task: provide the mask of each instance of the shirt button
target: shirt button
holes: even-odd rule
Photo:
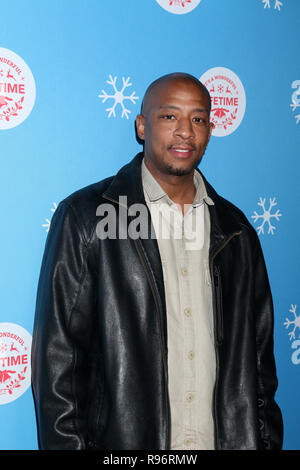
[[[182,276],[187,276],[188,273],[188,269],[185,267],[183,267],[182,266],[181,271]]]
[[[194,395],[192,393],[188,393],[190,394],[187,394],[186,399],[187,402],[191,403],[194,399]]]
[[[185,438],[184,441],[184,445],[186,446],[190,446],[192,443],[192,439],[188,438]]]
[[[191,309],[190,307],[186,307],[184,310],[184,315],[188,317],[190,317],[192,313]]]
[[[189,351],[191,352],[188,352],[188,359],[192,360],[193,358],[194,360],[195,353],[193,351]]]

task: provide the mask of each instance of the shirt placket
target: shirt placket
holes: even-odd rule
[[[195,307],[192,302],[191,281],[192,272],[190,259],[191,253],[185,249],[185,243],[183,226],[184,220],[183,218],[180,229],[182,235],[180,239],[176,241],[178,265],[178,278],[180,279],[179,288],[180,309],[181,313],[184,334],[183,361],[184,366],[182,403],[183,409],[182,437],[183,447],[187,449],[194,449],[196,445],[197,413],[196,370],[195,343]],[[191,217],[190,213],[184,217]]]

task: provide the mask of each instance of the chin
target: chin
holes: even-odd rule
[[[189,174],[193,172],[195,168],[195,166],[194,165],[189,167],[177,167],[169,165],[166,167],[168,174],[176,176],[184,176]]]

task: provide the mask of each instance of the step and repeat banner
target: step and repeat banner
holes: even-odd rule
[[[284,419],[284,449],[300,449],[299,421],[300,361],[299,175],[300,121],[300,0],[52,0],[16,0],[1,4],[0,62],[1,231],[0,236],[1,263],[0,360],[0,418],[1,426],[0,449],[10,450],[37,449],[36,425],[30,378],[30,355],[37,285],[42,256],[52,217],[60,200],[76,190],[113,174],[142,148],[136,140],[134,122],[147,86],[159,76],[173,72],[187,72],[199,78],[207,86],[212,98],[213,135],[200,168],[218,192],[241,208],[257,231],[263,248],[273,293],[275,312],[275,352],[279,382],[277,397]]]

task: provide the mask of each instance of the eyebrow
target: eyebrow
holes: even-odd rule
[[[159,106],[159,109],[169,109],[180,110],[180,108],[176,106],[172,105],[163,105]],[[208,110],[204,108],[195,108],[191,111],[196,112],[202,113],[204,112],[208,112]]]

